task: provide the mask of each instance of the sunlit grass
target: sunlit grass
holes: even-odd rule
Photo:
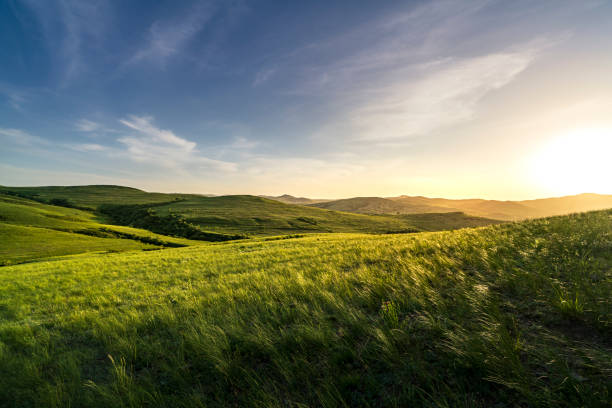
[[[0,395],[13,406],[494,406],[501,401],[510,406],[609,406],[611,399],[612,352],[609,341],[612,331],[612,211],[591,213],[453,232],[394,235],[325,234],[290,239],[218,244],[150,252],[95,255],[60,261],[4,267],[0,276]]]

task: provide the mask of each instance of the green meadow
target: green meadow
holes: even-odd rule
[[[182,407],[299,407],[374,406],[407,407],[611,407],[612,396],[612,210],[608,210],[454,231],[405,234],[371,234],[339,233],[255,238],[149,251],[133,250],[117,253],[91,253],[0,268],[0,405],[10,407]],[[171,204],[172,211],[185,212]]]

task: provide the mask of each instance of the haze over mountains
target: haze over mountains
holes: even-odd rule
[[[288,194],[284,194],[280,196],[274,196],[260,195],[262,197],[282,202],[288,204],[313,204],[331,201],[334,200],[324,199],[314,199],[303,197],[296,197]]]
[[[511,221],[603,209],[612,208],[612,195],[586,193],[577,195],[551,198],[517,201],[506,201],[475,199],[455,199],[431,198],[419,196],[379,197],[359,197],[335,200],[315,200],[318,202],[311,202],[304,198],[297,199],[291,196],[269,197],[284,202],[290,197],[295,199],[294,204],[301,204],[326,209],[364,214],[406,214],[463,212],[470,215],[501,220]]]

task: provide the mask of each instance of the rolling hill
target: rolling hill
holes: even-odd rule
[[[401,214],[463,212],[470,215],[501,220],[511,221],[588,211],[612,208],[612,195],[580,194],[580,195],[552,198],[521,201],[504,201],[477,199],[450,200],[450,199],[404,196],[384,198],[376,197],[361,197],[310,204],[310,206],[363,214]]]
[[[612,400],[612,274],[612,210],[448,232],[391,235],[317,234],[291,239],[262,239],[150,251],[81,255],[75,258],[1,267],[0,280],[0,405],[21,407],[196,406],[218,407],[235,406],[408,406],[609,407]]]
[[[415,232],[424,230],[412,224],[408,218],[383,215],[367,215],[334,211],[306,206],[288,204],[261,197],[246,195],[218,196],[210,197],[192,194],[174,194],[150,193],[132,188],[116,186],[75,186],[73,187],[0,187],[0,193],[11,194],[47,202],[60,200],[64,205],[85,209],[91,211],[114,205],[124,206],[126,210],[149,210],[157,216],[169,221],[169,217],[176,217],[207,232],[219,234],[246,234],[256,236],[264,236],[301,233],[342,232],[382,233]],[[477,220],[473,217],[452,215],[448,215],[449,223],[456,228],[477,226],[498,222],[494,220]],[[110,213],[101,214],[98,210],[98,216],[109,222],[124,224],[118,217],[114,222]],[[430,222],[425,230],[439,230],[447,227],[436,228],[434,223]],[[170,230],[159,229],[156,232],[166,235],[171,234]],[[444,226],[443,216],[436,215],[431,219],[440,220]],[[148,228],[147,224],[132,224],[141,228]]]
[[[269,196],[263,195],[259,197],[261,197],[273,200],[282,202],[288,204],[299,204],[303,205],[308,204],[313,204],[322,202],[331,201],[332,200],[318,199],[314,199],[302,197],[296,197],[286,194],[279,196]]]

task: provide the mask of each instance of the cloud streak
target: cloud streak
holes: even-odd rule
[[[0,128],[0,135],[3,138],[6,145],[31,146],[39,146],[37,145],[47,146],[51,144],[48,140],[32,135],[29,133],[19,129],[7,128]]]
[[[196,148],[196,143],[180,137],[169,130],[160,129],[153,124],[153,118],[149,116],[136,116],[132,115],[125,119],[121,119],[120,123],[135,131],[137,135],[132,135],[119,138],[118,141],[126,147],[129,157],[136,162],[144,162],[183,172],[190,171],[212,170],[226,172],[231,172],[237,170],[237,164],[230,162],[217,160],[202,156]]]
[[[107,32],[109,12],[109,3],[105,0],[93,2],[86,2],[77,0],[47,1],[43,2],[32,0],[23,0],[29,9],[33,11],[40,23],[44,37],[48,47],[58,59],[62,75],[61,85],[65,85],[87,69],[86,59],[84,54],[101,45]]]
[[[263,69],[257,72],[253,81],[252,86],[256,87],[263,84],[268,81],[273,77],[276,72],[276,68],[266,68],[268,69]]]
[[[173,57],[183,49],[191,39],[197,35],[204,27],[208,21],[212,18],[214,11],[212,4],[206,2],[202,3],[197,3],[187,14],[177,21],[156,20],[149,28],[147,43],[141,48],[135,52],[128,62],[128,65],[135,64],[144,61],[152,61],[158,63],[163,66],[169,58]]]
[[[406,81],[401,78],[397,78],[379,89],[367,94],[368,101],[361,104],[352,110],[349,115],[349,123],[359,139],[372,140],[395,139],[423,135],[440,128],[471,119],[475,114],[478,102],[489,93],[505,86],[514,80],[533,61],[534,53],[529,50],[525,52],[499,53],[458,60],[453,59],[426,65],[413,74],[418,78]]]
[[[86,119],[81,119],[75,123],[75,127],[77,131],[84,132],[94,132],[101,129],[102,128],[100,124]]]

